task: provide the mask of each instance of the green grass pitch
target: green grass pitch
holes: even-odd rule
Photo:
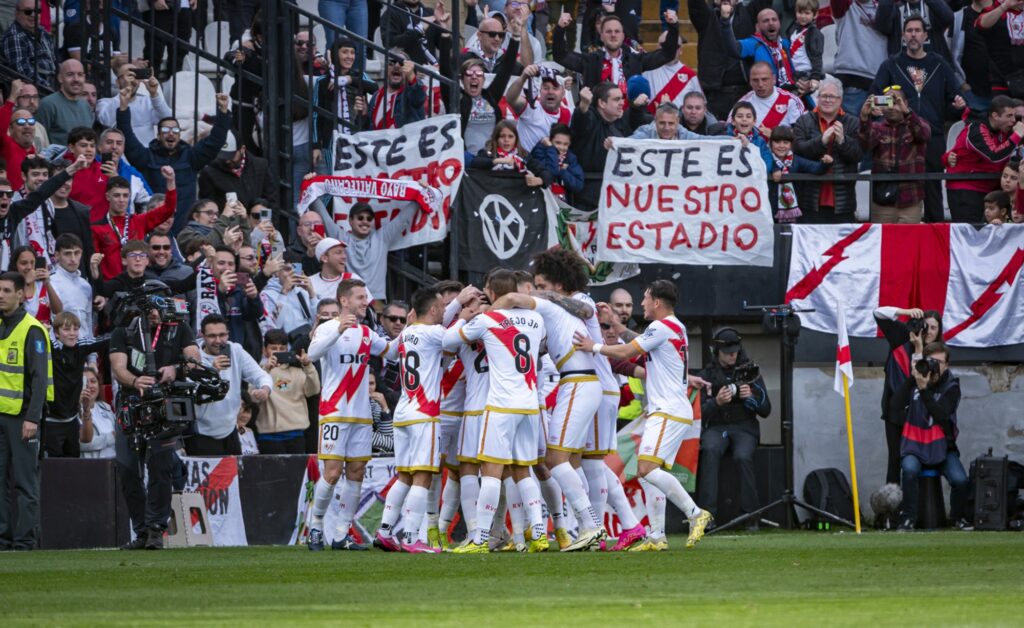
[[[203,548],[154,552],[62,551],[0,554],[0,606],[3,626],[85,626],[187,624],[250,626],[313,624],[343,626],[416,625],[504,626],[567,625],[644,627],[670,625],[719,626],[858,626],[1023,625],[1024,617],[1024,533],[867,533],[764,532],[756,535],[710,535],[693,551],[683,551],[683,537],[672,537],[672,550],[664,553],[499,555],[474,556],[323,552],[317,555],[296,547]]]

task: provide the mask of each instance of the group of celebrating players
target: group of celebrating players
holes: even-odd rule
[[[555,248],[534,257],[531,273],[497,268],[487,274],[482,291],[472,286],[457,290],[418,289],[411,298],[410,324],[391,343],[363,324],[369,297],[361,280],[343,280],[337,287],[340,316],[317,327],[310,344],[309,357],[321,360],[323,388],[320,407],[319,457],[324,467],[315,489],[307,546],[313,551],[325,549],[324,517],[341,478],[337,532],[331,546],[335,550],[366,550],[349,532],[357,511],[365,464],[370,459],[372,426],[368,371],[371,354],[398,361],[402,390],[393,418],[398,476],[388,492],[374,545],[386,551],[417,553],[486,553],[492,551],[548,551],[548,514],[559,550],[565,552],[602,549],[648,551],[667,550],[664,521],[667,499],[689,518],[688,548],[694,547],[711,521],[711,513],[698,507],[677,479],[667,472],[694,421],[687,386],[707,386],[705,380],[687,373],[687,332],[674,313],[678,293],[673,283],[659,279],[648,286],[641,305],[649,325],[643,334],[604,345],[598,315],[608,305],[595,303],[585,292],[588,284],[585,262],[573,251]],[[616,473],[607,467],[604,458],[616,449],[619,384],[616,374],[644,378],[647,398],[646,418],[638,465],[651,529],[638,522]],[[624,528],[613,547],[603,524],[606,505],[614,509]],[[447,531],[460,506],[468,535],[459,545],[450,543]],[[442,491],[440,470],[443,464],[449,472]],[[506,510],[512,523],[511,536],[505,524]]]

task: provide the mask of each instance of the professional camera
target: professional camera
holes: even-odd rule
[[[938,361],[930,357],[926,357],[915,363],[915,368],[919,374],[925,377],[929,377],[932,375],[939,375],[940,371],[940,365]]]
[[[187,322],[189,314],[188,304],[185,300],[172,297],[170,288],[164,283],[158,280],[147,280],[140,287],[129,292],[115,292],[107,307],[108,313],[114,326],[124,326],[137,317],[156,309],[160,314],[162,322]]]
[[[178,365],[175,380],[149,387],[141,395],[136,391],[123,388],[119,397],[117,420],[124,434],[143,439],[165,437],[181,434],[189,425],[195,422],[195,406],[221,400],[226,396],[230,384],[221,378],[216,370],[194,360],[186,359]]]
[[[746,362],[736,366],[732,376],[721,388],[728,388],[734,397],[738,394],[739,387],[745,385],[749,385],[755,382],[760,375],[759,366],[753,362]]]
[[[921,334],[924,330],[926,326],[925,322],[923,318],[912,318],[907,321],[906,326],[909,332],[913,334]]]

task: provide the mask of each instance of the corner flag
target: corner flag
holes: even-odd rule
[[[843,375],[845,374],[849,386],[852,387],[854,379],[853,375],[851,355],[845,317],[845,309],[840,301],[837,308],[838,314],[838,331],[837,329],[838,343],[836,357],[836,367],[834,381],[834,390],[841,395],[845,395],[843,381]]]

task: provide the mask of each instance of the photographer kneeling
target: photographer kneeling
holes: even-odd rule
[[[180,429],[171,427],[152,434],[135,431],[129,436],[121,429],[115,430],[115,451],[123,492],[136,538],[121,549],[161,549],[171,510],[172,490],[184,488],[184,468],[176,452],[181,446]],[[165,321],[159,309],[152,307],[146,313],[150,329],[150,340],[144,339],[141,320],[137,319],[129,325],[118,325],[110,337],[110,361],[113,374],[120,385],[116,407],[119,411],[119,423],[123,418],[120,413],[129,394],[145,398],[155,384],[173,382],[177,376],[177,365],[183,357],[199,361],[200,355],[191,327],[185,322]],[[170,299],[171,291],[161,282],[153,280],[144,283],[140,289],[152,299]],[[146,354],[152,350],[157,376],[146,375]],[[143,462],[148,472],[147,485],[143,484]]]
[[[932,342],[924,347],[923,356],[913,355],[912,375],[893,394],[890,404],[890,416],[904,418],[900,450],[901,456],[903,501],[900,512],[899,530],[913,530],[917,517],[919,475],[924,467],[935,467],[950,483],[950,518],[958,529],[968,529],[970,525],[966,518],[966,506],[968,490],[968,477],[960,460],[956,442],[958,433],[956,413],[961,396],[959,380],[948,371],[950,352],[944,342]]]
[[[767,417],[772,410],[764,382],[756,365],[749,360],[741,346],[742,339],[735,329],[726,327],[714,334],[712,344],[713,362],[701,372],[700,376],[711,383],[711,395],[702,392],[702,426],[699,468],[700,479],[698,502],[717,516],[718,471],[721,459],[729,449],[740,470],[740,505],[744,515],[758,509],[758,500],[753,456],[759,440],[759,425],[757,417]],[[746,528],[752,531],[758,528],[757,521],[748,521]]]

